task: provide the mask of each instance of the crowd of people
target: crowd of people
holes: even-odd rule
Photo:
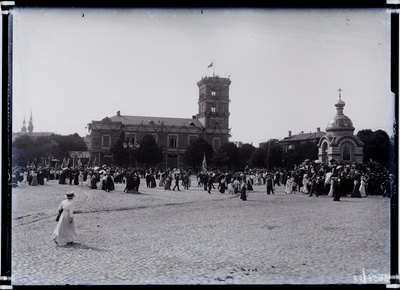
[[[361,198],[370,195],[379,195],[390,198],[393,194],[395,183],[394,176],[383,167],[376,163],[361,164],[357,163],[345,164],[336,163],[325,165],[307,160],[291,170],[287,169],[268,170],[264,169],[247,169],[239,172],[219,169],[205,170],[194,172],[192,170],[172,169],[163,170],[155,168],[146,169],[140,168],[131,168],[111,167],[104,165],[100,167],[63,168],[33,167],[15,167],[12,176],[13,187],[19,184],[28,184],[32,186],[42,185],[49,180],[57,180],[59,184],[68,184],[95,189],[99,189],[110,192],[115,190],[115,183],[121,183],[125,184],[124,192],[131,193],[138,193],[141,182],[148,188],[160,187],[166,190],[189,190],[191,186],[191,176],[195,175],[197,179],[197,187],[203,187],[210,195],[215,189],[222,193],[240,194],[241,200],[246,200],[248,192],[253,190],[253,186],[265,186],[266,194],[275,194],[276,187],[284,186],[284,190],[286,194],[304,193],[311,197],[325,195],[333,197],[333,200],[337,201],[346,196]]]
[[[191,184],[191,176],[196,176],[197,186],[210,194],[216,191],[222,193],[235,194],[239,195],[241,200],[247,200],[248,192],[254,190],[254,187],[263,186],[267,195],[275,194],[277,187],[283,187],[285,194],[306,194],[310,197],[325,195],[329,197],[333,197],[333,201],[340,201],[341,197],[363,198],[372,195],[377,195],[390,198],[396,193],[395,176],[377,163],[360,164],[356,163],[348,164],[333,163],[325,165],[307,160],[292,169],[280,169],[270,170],[259,168],[235,171],[216,169],[193,172],[192,170],[172,169],[163,170],[155,168],[146,169],[134,168],[109,167],[105,165],[101,167],[62,168],[34,167],[14,167],[12,174],[12,187],[26,184],[32,186],[44,185],[48,180],[53,180],[60,184],[68,184],[108,192],[115,191],[115,183],[125,184],[124,193],[139,193],[141,182],[145,182],[147,188],[160,188],[173,191],[190,190]],[[50,237],[59,245],[71,243],[76,239],[75,225],[73,219],[73,200],[74,195],[73,191],[66,193],[67,200],[62,201],[58,209],[60,214],[56,228]]]

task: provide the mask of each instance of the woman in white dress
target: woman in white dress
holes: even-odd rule
[[[24,170],[23,175],[23,181],[21,182],[26,183],[28,182],[28,171],[26,170]]]
[[[303,179],[303,183],[302,192],[306,194],[309,192],[308,189],[307,184],[308,186],[308,174],[304,174]]]
[[[293,176],[291,176],[287,179],[285,187],[285,193],[287,194],[291,194],[293,191],[293,184],[294,180]]]
[[[74,192],[66,193],[66,199],[61,202],[58,208],[58,211],[63,210],[57,224],[56,228],[50,238],[55,241],[60,246],[73,243],[77,237],[75,229],[74,216],[74,204],[73,200],[74,196]]]
[[[366,193],[366,185],[367,187],[366,177],[363,175],[361,178],[360,186],[359,189],[361,197],[365,197],[367,196]]]

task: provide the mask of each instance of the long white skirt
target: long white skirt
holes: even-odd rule
[[[75,225],[74,220],[71,224],[70,221],[70,217],[69,210],[64,210],[61,215],[56,227],[51,237],[51,239],[56,241],[59,245],[65,245],[66,243],[76,241],[77,237],[75,229]]]

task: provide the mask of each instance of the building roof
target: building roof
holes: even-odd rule
[[[150,125],[161,126],[159,125],[170,126],[181,127],[185,126],[204,127],[198,119],[188,118],[183,118],[161,117],[140,116],[118,115],[119,114],[109,118],[114,122],[120,122],[125,125]]]
[[[308,140],[313,139],[319,139],[326,134],[325,132],[321,131],[319,132],[315,132],[305,133],[293,135],[289,137],[285,137],[285,138],[279,141],[280,142],[296,142]]]

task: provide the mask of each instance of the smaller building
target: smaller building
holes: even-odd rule
[[[328,123],[326,130],[326,135],[322,136],[318,144],[318,151],[319,149],[318,158],[324,164],[328,164],[332,160],[343,163],[362,162],[363,158],[363,148],[364,144],[359,137],[357,137],[354,133],[355,128],[350,118],[343,114],[343,110],[345,105],[345,102],[341,100],[341,89],[339,89],[339,100],[335,105],[337,112]]]
[[[325,135],[325,132],[320,131],[320,128],[318,127],[315,132],[304,133],[304,131],[302,131],[298,134],[292,135],[292,131],[289,131],[288,136],[283,139],[279,141],[279,144],[282,148],[284,152],[295,149],[297,145],[299,145],[306,144],[311,142],[315,144],[319,141],[321,137]]]

